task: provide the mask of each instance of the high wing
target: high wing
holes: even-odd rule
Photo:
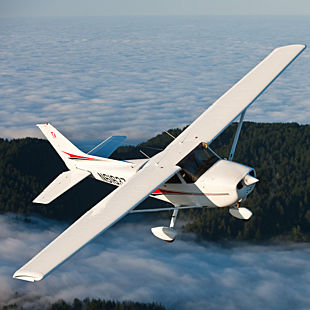
[[[291,45],[276,49],[220,98],[183,132],[163,151],[159,153],[149,160],[147,164],[143,167],[123,185],[114,191],[85,214],[37,255],[15,273],[13,277],[29,281],[39,281],[91,240],[114,224],[145,199],[156,189],[164,183],[180,169],[177,164],[201,142],[211,143],[221,132],[231,124],[236,117],[251,105],[255,100],[305,48],[305,45]]]
[[[152,163],[151,163],[139,171],[122,186],[115,190],[86,213],[39,253],[13,275],[13,277],[24,280],[34,282],[42,279],[60,264],[70,257],[91,240],[117,222],[131,210],[144,200],[157,188],[177,172],[181,169],[176,166],[159,166]]]
[[[246,109],[260,96],[263,92],[288,66],[292,62],[293,62],[306,47],[305,45],[290,45],[274,49],[270,54],[229,90],[216,101],[185,130],[162,152],[157,155],[157,164],[170,164],[175,165],[187,155],[193,149],[202,142],[209,144],[223,131]]]

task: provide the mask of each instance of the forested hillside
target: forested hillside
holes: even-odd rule
[[[188,223],[183,229],[194,232],[202,238],[210,240],[246,240],[257,241],[277,239],[289,239],[295,241],[309,241],[310,234],[310,126],[293,123],[285,124],[250,123],[246,122],[243,127],[234,160],[246,164],[255,168],[260,181],[253,192],[243,206],[250,208],[255,215],[247,222],[240,221],[230,216],[227,209],[221,210],[193,210],[180,212],[180,217]],[[0,212],[11,212],[28,215],[33,214],[39,214],[46,217],[71,221],[81,215],[114,188],[92,179],[85,180],[49,205],[38,205],[31,202],[49,182],[53,180],[58,174],[66,169],[62,162],[47,141],[30,138],[9,141],[0,138]],[[111,157],[120,159],[129,158],[143,158],[140,149],[149,155],[155,154],[157,148],[163,148],[171,141],[171,137],[163,133],[137,146],[121,146]],[[219,137],[211,146],[222,157],[228,156],[236,125],[234,124]],[[150,205],[161,203],[149,198],[145,203]],[[176,136],[180,133],[181,129],[172,129],[171,133]]]
[[[83,300],[74,299],[72,303],[68,303],[62,300],[60,300],[54,303],[50,304],[45,307],[40,309],[53,310],[165,310],[165,307],[154,303],[142,303],[126,301],[125,302],[109,301],[98,299],[91,299],[87,298]],[[2,306],[2,310],[23,310],[24,308],[15,304],[8,305]]]

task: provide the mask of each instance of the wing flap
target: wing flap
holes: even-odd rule
[[[139,171],[123,185],[118,188],[87,212],[39,253],[15,273],[13,277],[19,279],[30,281],[38,281],[44,278],[45,276],[97,236],[118,221],[145,199],[156,189],[178,171],[181,169],[176,166],[166,166],[166,167],[150,164]]]
[[[92,173],[89,172],[76,169],[74,170],[67,171],[61,174],[51,183],[43,190],[41,194],[34,199],[33,202],[34,203],[48,204],[49,203],[61,195],[75,185],[84,179]]]

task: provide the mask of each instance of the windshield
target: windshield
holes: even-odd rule
[[[187,183],[193,183],[197,181],[199,177],[219,160],[219,157],[208,147],[206,143],[201,143],[177,164],[183,169],[180,173],[181,175]]]

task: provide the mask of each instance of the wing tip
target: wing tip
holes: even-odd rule
[[[18,270],[14,273],[13,278],[16,279],[27,281],[30,282],[36,282],[42,280],[44,277],[45,276],[41,273],[37,272],[33,272],[25,270]]]
[[[39,197],[35,198],[32,202],[32,203],[39,204],[48,204],[51,202],[43,199],[44,198],[37,198]]]
[[[283,50],[295,49],[299,50],[299,53],[303,51],[303,50],[307,48],[307,45],[305,44],[292,44],[290,45],[280,46],[274,49],[276,50],[274,51]]]
[[[52,123],[47,122],[45,123],[39,123],[35,125],[40,128],[43,127],[48,127],[46,126],[54,127],[50,124]]]

